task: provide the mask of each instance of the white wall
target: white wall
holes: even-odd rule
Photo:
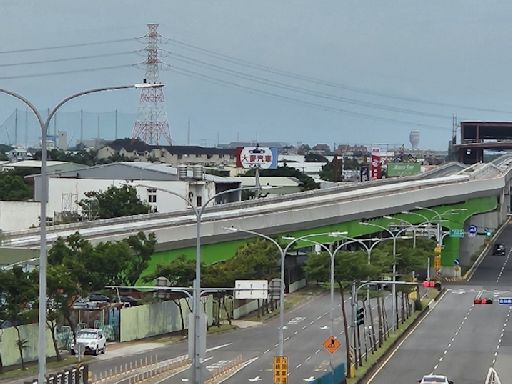
[[[61,212],[70,208],[79,212],[83,211],[77,202],[85,198],[85,193],[92,191],[106,191],[109,187],[114,186],[119,187],[125,184],[125,180],[78,179],[56,178],[50,178],[49,183],[49,189],[48,216],[52,217],[55,212]],[[174,195],[157,190],[157,198],[156,207],[158,212],[163,213],[171,212],[181,210],[185,210],[187,205],[185,201]],[[157,188],[168,189],[181,195],[188,196],[189,190],[189,183],[186,181],[155,181],[141,180],[133,183],[134,185],[141,184],[151,186]],[[138,186],[137,190],[139,198],[144,201],[148,201],[148,195],[147,188]],[[211,182],[205,182],[209,190]],[[205,196],[208,194],[203,192]]]
[[[40,206],[39,202],[29,201],[0,201],[0,231],[6,232],[9,231],[15,231],[28,229],[32,226],[39,226],[39,218]]]

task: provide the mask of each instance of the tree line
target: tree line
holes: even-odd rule
[[[54,334],[57,326],[66,324],[70,326],[75,338],[77,325],[72,314],[73,305],[77,299],[88,296],[92,292],[104,290],[105,286],[114,285],[134,286],[139,280],[151,285],[159,276],[168,279],[170,286],[191,287],[195,276],[195,260],[182,255],[163,265],[157,265],[153,273],[145,274],[156,245],[155,234],[139,233],[121,241],[92,244],[77,233],[64,238],[58,238],[48,252],[47,290],[48,306],[47,323],[58,359],[61,359]],[[212,294],[216,307],[214,325],[221,325],[220,313],[222,308],[227,316],[227,321],[231,324],[233,308],[229,306],[227,298],[232,297],[232,290],[222,289],[235,287],[235,280],[270,280],[280,276],[280,252],[272,242],[257,237],[240,246],[233,257],[224,261],[202,266],[202,287],[220,289]],[[24,367],[23,350],[27,342],[20,335],[19,326],[37,321],[38,270],[27,272],[20,267],[15,267],[10,270],[0,270],[0,319],[8,322],[18,330],[18,346],[23,368]],[[360,250],[343,250],[337,253],[335,261],[335,278],[342,300],[342,315],[344,323],[347,351],[351,349],[344,301],[351,284],[368,279],[380,279],[390,273],[393,262],[391,241],[384,241],[371,252],[371,263],[367,264],[367,253]],[[412,272],[424,268],[434,246],[434,241],[418,239],[416,249],[411,248],[411,240],[397,240],[396,270],[404,281]],[[386,339],[389,330],[382,292],[375,292],[367,303],[365,294],[358,299],[373,323],[374,316],[378,321],[378,336],[372,326],[369,347],[372,352]],[[325,252],[310,252],[304,267],[308,281],[329,282],[330,270],[330,255]],[[404,321],[410,314],[408,300],[410,288],[400,288],[397,294],[402,296],[402,305],[394,314],[399,321]],[[181,316],[182,330],[184,326],[182,302],[189,304],[183,293],[174,292],[168,298],[176,303]],[[261,309],[262,313],[278,306],[276,302],[270,299],[262,302]],[[361,361],[360,345],[351,347],[355,352],[354,359],[347,355],[347,361]],[[2,365],[0,352],[0,373]],[[377,314],[372,313],[377,307]]]

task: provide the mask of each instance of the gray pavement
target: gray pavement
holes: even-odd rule
[[[505,244],[508,252],[506,256],[486,255],[468,284],[451,286],[433,309],[395,351],[393,355],[368,382],[377,384],[406,383],[415,382],[424,375],[432,372],[445,375],[456,383],[472,384],[483,383],[489,367],[494,366],[502,378],[502,382],[512,382],[512,331],[508,322],[512,308],[498,304],[498,297],[503,296],[512,296],[512,226],[507,226],[496,241]],[[490,305],[473,304],[473,300],[479,294],[494,298],[494,303]]]

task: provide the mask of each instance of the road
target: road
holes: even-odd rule
[[[369,382],[377,384],[402,383],[414,383],[425,374],[432,373],[446,375],[456,383],[473,384],[483,384],[489,367],[494,366],[502,378],[512,377],[512,328],[509,322],[512,307],[497,304],[499,297],[512,296],[512,225],[505,228],[496,241],[505,245],[507,250],[507,256],[495,256],[487,254],[467,285],[452,285],[430,312],[395,350],[393,355]],[[495,299],[492,305],[472,304],[477,294]]]
[[[330,296],[326,294],[311,296],[308,301],[286,312],[285,317],[286,328],[284,349],[290,365],[290,382],[299,382],[322,375],[329,370],[331,357],[334,365],[345,362],[346,353],[343,347],[332,355],[323,348],[322,343],[330,334]],[[204,377],[208,377],[215,370],[222,367],[240,355],[245,365],[236,375],[224,382],[229,383],[272,382],[272,358],[277,354],[279,318],[276,317],[260,325],[221,334],[208,335],[208,348],[204,364]],[[187,342],[176,343],[170,344],[150,350],[124,356],[112,357],[117,351],[107,351],[107,355],[99,356],[90,365],[91,371],[96,374],[148,357],[158,355],[159,361],[185,355],[187,351]],[[335,332],[344,345],[343,325],[341,314],[341,297],[336,291],[335,300],[336,306],[334,326]],[[164,383],[180,383],[190,381],[190,371],[187,370],[161,382]],[[384,298],[390,320],[391,298],[389,294]],[[350,298],[346,298],[346,309],[350,315]],[[376,309],[374,322],[377,322]]]

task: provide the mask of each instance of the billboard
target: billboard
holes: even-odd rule
[[[240,168],[244,168],[248,169],[252,168],[267,169],[276,169],[278,161],[278,152],[277,148],[261,147],[257,146],[255,147],[241,147],[237,148],[236,155],[236,166]]]
[[[371,178],[372,180],[381,179],[382,177],[382,166],[380,153],[380,149],[378,148],[374,148],[372,149],[371,158]]]
[[[420,163],[387,163],[387,175],[388,177],[411,176],[420,173],[421,169]]]

